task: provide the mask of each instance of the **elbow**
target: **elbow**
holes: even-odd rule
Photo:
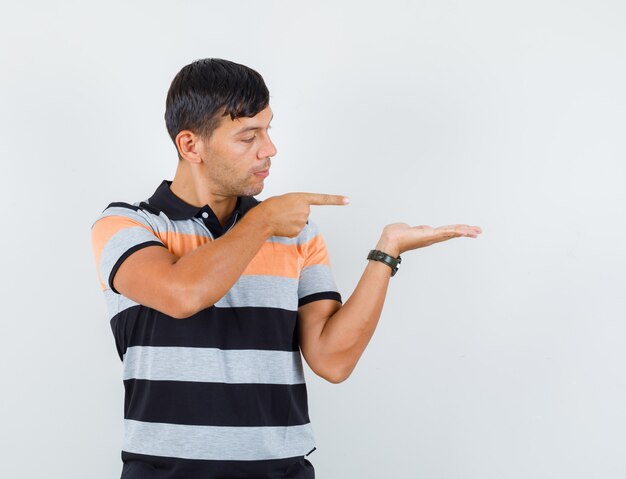
[[[317,375],[329,382],[333,384],[338,384],[343,382],[349,378],[352,372],[353,368],[339,367],[333,367],[322,370],[315,371]]]
[[[332,375],[328,376],[325,376],[324,379],[333,384],[338,384],[343,382],[350,376],[348,375]]]
[[[187,298],[172,298],[165,307],[161,308],[161,312],[170,317],[176,319],[184,319],[188,318],[192,316],[197,312],[190,302],[185,300]]]
[[[349,378],[356,366],[355,358],[342,353],[324,353],[316,350],[314,354],[305,354],[305,358],[312,371],[319,377],[333,384],[338,384],[343,382]]]
[[[171,316],[177,319],[186,319],[213,305],[213,301],[204,302],[196,299],[192,296],[188,294],[182,294],[176,302],[176,307]]]
[[[194,302],[191,298],[187,297],[183,297],[177,301],[177,305],[169,315],[176,319],[185,319],[190,317],[196,314],[201,311],[210,307],[215,303],[214,301],[200,302]]]
[[[194,315],[203,309],[208,307],[213,303],[204,305],[201,296],[191,287],[185,287],[185,285],[180,286],[172,286],[170,290],[170,301],[167,302],[172,305],[168,312],[164,312],[168,315],[176,319],[185,319]]]
[[[169,313],[166,312],[167,315],[175,319],[185,319],[190,317],[194,315],[196,312],[192,310],[188,309],[180,308],[179,308],[171,310]]]

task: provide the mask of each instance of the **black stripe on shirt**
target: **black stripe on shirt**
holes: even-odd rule
[[[116,341],[120,358],[125,354],[127,346],[160,346],[205,347],[225,349],[249,349],[291,351],[299,351],[296,324],[297,312],[277,308],[257,307],[220,308],[213,307],[207,308],[185,319],[176,319],[151,308],[138,305],[126,309],[111,318],[111,325]]]
[[[134,205],[128,203],[122,202],[112,202],[102,211],[106,211],[106,209],[114,207],[118,207],[130,209],[134,211],[138,211],[141,209],[140,208]]]
[[[321,292],[308,295],[303,297],[299,299],[298,303],[298,307],[300,307],[311,302],[326,299],[335,300],[341,303],[342,301],[341,295],[337,292],[328,291],[330,292]]]
[[[160,381],[137,379],[124,380],[125,390],[125,418],[145,422],[209,426],[255,427],[264,426],[290,426],[310,423],[307,410],[307,393],[305,384],[286,385],[270,384],[232,384],[177,381]]]
[[[309,479],[315,479],[314,469],[311,463],[303,457],[297,457],[269,460],[236,461],[230,460],[198,460],[163,457],[139,454],[122,451],[121,457],[124,464],[122,474],[123,479],[181,479],[233,479],[256,478]]]

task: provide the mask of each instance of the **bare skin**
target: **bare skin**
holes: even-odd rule
[[[126,297],[176,318],[186,318],[214,304],[231,288],[268,238],[272,236],[296,237],[304,227],[312,206],[343,205],[349,203],[345,196],[311,193],[289,193],[267,199],[251,210],[225,235],[178,258],[162,247],[146,247],[129,256],[121,265],[114,279],[114,287]],[[181,158],[170,190],[187,203],[197,206],[209,205],[223,225],[236,206],[237,196],[260,194],[276,149],[268,134],[273,111],[268,107],[251,118],[232,119],[225,117],[209,139],[205,139],[188,130],[180,131],[175,140]],[[383,263],[369,261],[354,291],[344,305],[332,300],[313,301],[298,309],[298,319],[301,351],[308,364],[315,373],[333,383],[341,382],[351,374],[374,332],[381,314],[392,269]],[[376,248],[395,257],[405,252],[458,237],[477,237],[482,231],[479,227],[460,224],[435,228],[397,223],[384,226]]]

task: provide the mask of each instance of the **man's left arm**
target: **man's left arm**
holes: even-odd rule
[[[369,261],[354,291],[343,306],[337,301],[324,299],[305,304],[298,309],[299,336],[301,351],[308,365],[316,374],[333,383],[340,383],[349,377],[370,340],[377,326],[382,311],[392,269],[387,265],[378,261]],[[411,227],[401,222],[386,226],[375,249],[397,258],[404,252],[462,236],[474,238],[483,231],[478,227],[465,225],[453,225],[434,228],[427,226]]]

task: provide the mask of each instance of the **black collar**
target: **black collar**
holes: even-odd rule
[[[208,205],[201,207],[194,206],[187,203],[175,195],[170,188],[172,181],[168,180],[163,180],[152,196],[148,200],[149,208],[164,212],[167,217],[173,220],[185,220],[199,215],[205,211],[209,212],[214,216],[214,214]],[[243,217],[248,211],[260,202],[251,196],[239,196],[237,202],[235,209],[233,213],[237,212],[237,219]]]

